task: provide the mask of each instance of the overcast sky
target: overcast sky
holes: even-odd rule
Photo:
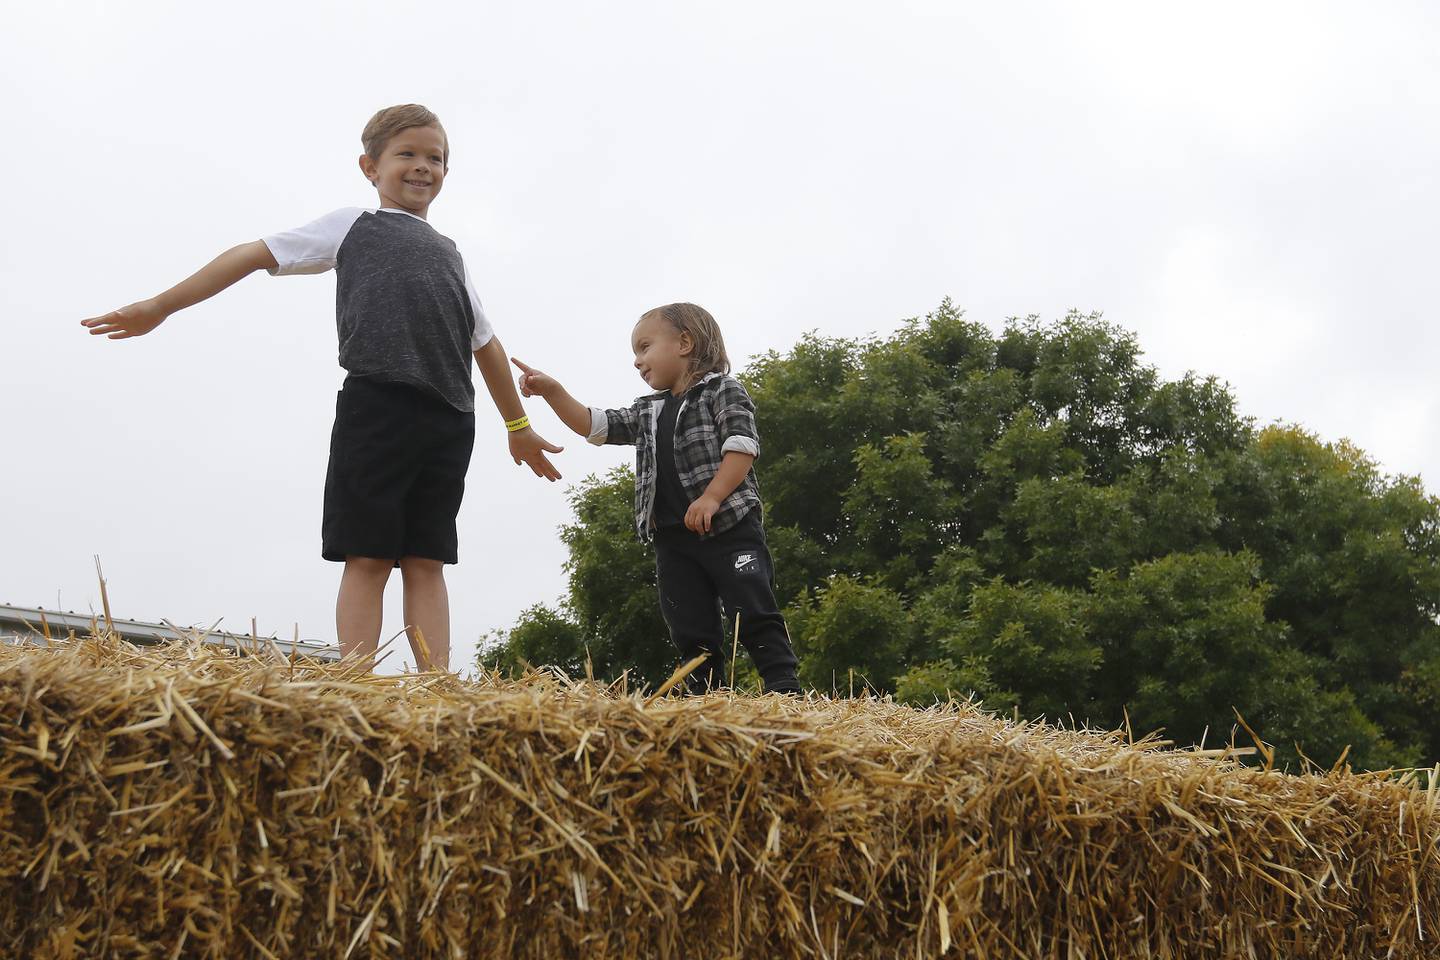
[[[452,143],[451,169],[430,221],[458,243],[508,351],[556,375],[585,403],[621,406],[646,389],[631,367],[627,333],[643,309],[683,298],[713,311],[736,360],[791,347],[807,329],[834,336],[884,335],[947,297],[996,330],[1011,316],[1096,310],[1138,335],[1148,360],[1171,378],[1191,369],[1227,380],[1246,414],[1354,440],[1389,472],[1440,477],[1436,307],[1440,302],[1440,14],[1432,4],[744,2],[704,3],[136,3],[10,4],[0,47],[8,131],[0,167],[10,192],[1,244],[0,603],[99,609],[92,555],[102,556],[116,616],[228,627],[331,640],[338,567],[319,558],[320,505],[336,388],[333,277],[253,277],[135,341],[92,340],[77,321],[163,290],[229,246],[376,199],[356,167],[361,126],[379,106],[418,100],[440,114]],[[503,426],[481,392],[477,442],[460,519],[460,565],[449,569],[456,668],[468,665],[479,636],[562,594],[567,485],[630,459],[630,448],[590,448],[536,401],[528,406],[541,434],[568,447],[557,461],[566,479],[550,486],[507,459]],[[398,575],[387,594],[385,637],[401,629]]]

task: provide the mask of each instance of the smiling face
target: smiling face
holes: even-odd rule
[[[688,334],[680,331],[662,316],[648,315],[637,323],[632,333],[632,347],[635,357],[634,365],[646,383],[654,390],[668,390],[678,395],[688,386],[691,379],[691,356],[694,344]]]
[[[439,128],[432,126],[418,126],[401,129],[386,143],[374,159],[367,154],[360,157],[361,170],[377,189],[381,207],[400,209],[422,218],[426,217],[429,206],[441,189],[447,169],[445,136]]]

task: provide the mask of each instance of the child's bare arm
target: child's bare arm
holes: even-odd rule
[[[507,422],[519,419],[525,415],[523,405],[509,377],[505,352],[497,337],[492,336],[488,343],[473,352],[489,393],[498,411]],[[563,448],[547,441],[527,425],[521,430],[509,432],[510,452],[516,464],[525,461],[536,475],[555,481],[562,476],[544,454],[561,452]]]
[[[591,433],[592,419],[590,410],[570,395],[561,384],[552,377],[512,357],[511,360],[522,372],[518,383],[521,395],[528,397],[537,395],[543,397],[566,426],[579,435],[586,437]]]
[[[744,480],[756,458],[752,455],[732,450],[724,453],[720,466],[703,493],[688,508],[684,521],[686,527],[697,533],[709,533],[714,515],[722,503]]]
[[[231,248],[189,277],[154,298],[137,302],[103,315],[80,321],[94,335],[106,335],[111,339],[123,339],[143,335],[151,331],[172,314],[211,297],[258,269],[274,269],[278,264],[264,242],[257,240]]]

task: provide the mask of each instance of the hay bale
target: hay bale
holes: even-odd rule
[[[464,683],[445,677],[382,678],[223,654],[196,646],[141,651],[96,639],[51,649],[0,648],[0,952],[9,957],[913,957],[1434,957],[1440,937],[1440,831],[1435,794],[1411,780],[1341,773],[1295,776],[1125,743],[1122,737],[1005,721],[961,704],[921,712],[885,701],[714,697],[655,699],[550,679]]]

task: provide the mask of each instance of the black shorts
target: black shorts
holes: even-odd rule
[[[458,562],[456,521],[474,441],[475,417],[409,385],[349,377],[338,395],[325,488],[321,554],[326,560],[342,561],[351,556],[391,559],[412,556],[452,563]]]

